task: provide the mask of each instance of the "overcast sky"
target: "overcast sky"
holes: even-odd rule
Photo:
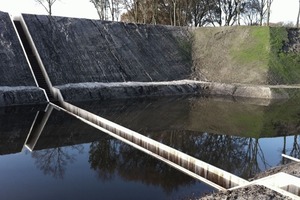
[[[89,0],[58,0],[53,6],[53,15],[86,18],[97,19],[98,17],[96,10],[93,5]],[[291,21],[295,24],[297,16],[299,5],[298,6],[299,0],[274,0],[272,5],[271,22],[275,23],[281,21],[286,22],[286,23]],[[12,15],[18,15],[21,13],[44,14],[47,14],[44,8],[33,0],[0,0],[0,11],[8,12]]]

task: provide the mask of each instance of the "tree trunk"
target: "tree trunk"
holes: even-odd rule
[[[300,18],[299,20],[300,16],[300,0],[299,1],[299,8],[298,13],[297,22],[296,25],[298,29],[299,27],[299,22]]]
[[[110,4],[111,8],[111,13],[112,21],[114,21],[115,15],[115,4],[114,0],[111,0],[111,6]]]
[[[176,26],[176,0],[173,0],[173,25]]]
[[[269,26],[270,20],[271,6],[271,5],[273,1],[274,0],[267,0],[267,26]]]
[[[49,1],[48,7],[49,5],[49,16],[52,16],[52,6],[50,2]]]
[[[156,18],[158,5],[156,4],[158,4],[157,0],[154,0],[154,3],[152,5],[152,24],[156,24]]]
[[[135,10],[134,8],[135,12],[135,16],[134,19],[135,17],[135,22],[138,23],[138,0],[135,0],[134,5]]]

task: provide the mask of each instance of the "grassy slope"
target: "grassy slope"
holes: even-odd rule
[[[296,53],[289,52],[289,53],[283,51],[283,45],[289,42],[287,29],[283,27],[275,27],[270,29],[270,36],[271,52],[269,61],[270,73],[274,80],[271,80],[271,83],[276,84],[276,83],[283,84],[300,84],[300,55]]]
[[[263,70],[267,69],[268,65],[269,56],[270,50],[269,42],[270,38],[268,33],[270,28],[266,27],[245,27],[243,28],[248,28],[249,34],[249,35],[246,39],[244,38],[239,38],[239,40],[235,42],[237,43],[230,50],[230,54],[232,57],[234,62],[235,62],[240,66],[250,65],[254,68],[252,69],[258,68],[258,70]]]
[[[293,84],[300,83],[300,55],[295,53],[287,53],[283,52],[283,45],[288,42],[288,36],[286,28],[276,27],[277,28],[261,27],[244,27],[239,27],[200,28],[194,31],[193,59],[194,69],[194,78],[205,80],[228,83],[270,84]]]

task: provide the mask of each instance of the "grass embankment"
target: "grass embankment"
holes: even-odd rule
[[[284,51],[284,46],[288,46],[291,39],[288,35],[288,29],[283,27],[274,27],[270,29],[270,38],[271,50],[270,55],[269,64],[271,75],[274,79],[270,82],[274,84],[280,83],[278,84],[300,84],[300,53]]]
[[[232,46],[229,50],[234,62],[240,66],[242,67],[244,66],[251,65],[253,70],[255,70],[256,66],[258,69],[266,70],[268,67],[268,65],[270,49],[269,40],[270,42],[269,28],[267,27],[249,27],[248,30],[248,35],[245,40],[243,37],[236,41],[234,46]],[[246,29],[248,27],[242,27]]]
[[[193,68],[195,72],[195,77],[204,80],[227,83],[265,84],[300,84],[300,56],[299,52],[290,52],[283,49],[291,44],[288,32],[289,29],[282,27],[256,27],[240,26],[238,27],[199,28],[195,30],[194,34],[193,53]]]

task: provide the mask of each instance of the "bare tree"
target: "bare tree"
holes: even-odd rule
[[[247,0],[246,3],[246,10],[244,14],[244,16],[245,14],[248,21],[249,19],[250,23],[250,25],[258,23],[261,27],[263,24],[264,20],[266,20],[266,24],[269,25],[270,16],[271,12],[271,6],[273,2],[273,0]]]
[[[271,10],[271,6],[273,2],[273,0],[267,0],[267,26],[269,26],[270,18]]]
[[[53,4],[57,1],[55,0],[35,0],[35,1],[44,7],[50,17],[52,14],[52,8]]]
[[[122,3],[121,1],[123,0],[110,0],[110,5],[109,7],[111,15],[111,20],[114,21],[116,20],[117,21],[119,20],[119,16],[122,8]]]
[[[108,16],[109,3],[108,0],[90,0],[91,3],[93,3],[96,9],[100,20],[107,20]]]
[[[158,7],[158,0],[154,0],[152,4],[152,24],[156,24],[157,23],[157,19]]]
[[[121,0],[124,8],[127,12],[125,13],[121,16],[121,20],[131,22],[135,22],[135,23],[139,22],[138,18],[139,6],[139,0]]]
[[[245,2],[245,6],[243,16],[245,23],[246,24],[251,26],[254,25],[262,25],[262,20],[260,20],[264,17],[260,17],[261,15],[260,10],[260,4],[259,0],[249,0]]]
[[[299,1],[299,7],[297,19],[296,25],[298,29],[299,28],[299,24],[300,12],[300,0]]]
[[[176,10],[177,0],[172,0],[173,10],[173,24],[170,25],[176,26]],[[172,23],[172,20],[171,21]]]
[[[266,12],[265,6],[266,8],[267,2],[267,0],[260,0],[259,3],[259,8],[260,22],[260,26],[264,25],[263,24],[263,20]]]
[[[237,16],[237,8],[238,4],[237,0],[222,0],[221,3],[221,7],[222,13],[224,17],[225,21],[225,26],[229,26],[234,24],[236,20]]]

